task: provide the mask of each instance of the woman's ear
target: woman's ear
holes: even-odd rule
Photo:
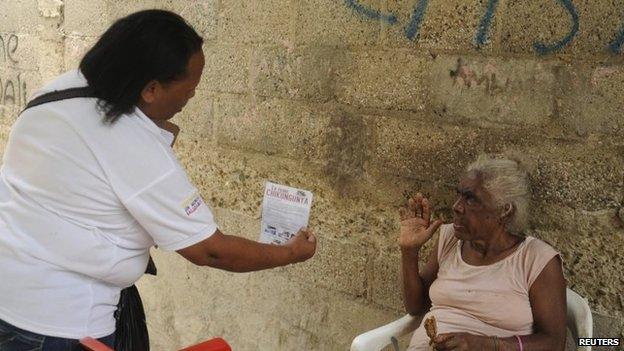
[[[151,80],[153,81],[148,82],[141,92],[141,98],[144,102],[149,104],[153,103],[156,99],[156,95],[159,83],[155,80]]]
[[[515,211],[515,207],[512,203],[508,203],[503,206],[503,209],[501,215],[501,221],[505,223],[509,221],[512,217]]]

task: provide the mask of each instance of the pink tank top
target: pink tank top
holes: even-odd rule
[[[440,230],[437,256],[439,264],[438,274],[431,286],[429,292],[432,303],[430,311],[424,316],[423,321],[433,314],[437,321],[438,333],[465,332],[478,335],[506,337],[517,335],[533,334],[533,318],[529,298],[529,289],[549,261],[558,254],[551,246],[534,237],[527,237],[516,249],[513,253],[499,261],[485,266],[472,266],[463,261],[460,251],[461,241],[454,237],[453,225],[443,225]],[[428,337],[421,322],[420,327],[414,332],[408,350],[412,351],[431,350]]]

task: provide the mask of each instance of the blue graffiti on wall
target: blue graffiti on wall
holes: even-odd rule
[[[534,43],[534,48],[537,53],[541,55],[549,54],[559,50],[563,48],[569,44],[577,34],[579,29],[579,17],[576,9],[570,0],[559,0],[570,14],[572,18],[573,24],[572,28],[570,32],[566,37],[559,41],[555,43],[550,45],[546,45],[542,43]]]
[[[417,39],[421,24],[425,14],[426,9],[428,4],[428,0],[419,0],[418,4],[415,8],[413,12],[412,17],[410,22],[406,28],[406,35],[408,39],[413,40]]]
[[[551,44],[547,44],[540,42],[533,43],[533,47],[536,53],[540,55],[547,55],[558,51],[569,45],[577,35],[580,27],[579,22],[579,16],[576,8],[571,0],[558,0],[571,16],[572,24],[570,32],[563,39]],[[489,39],[489,32],[500,0],[488,0],[486,11],[479,24],[477,30],[474,40],[475,46],[482,46],[488,43]],[[356,12],[364,17],[369,19],[382,21],[390,25],[394,25],[398,24],[397,16],[392,13],[383,13],[368,6],[363,5],[357,0],[344,0],[345,4]],[[418,34],[426,12],[428,0],[418,0],[411,17],[410,21],[405,28],[405,34],[408,39],[413,41],[418,39]],[[609,51],[615,54],[621,53],[624,43],[624,25],[608,46]]]
[[[384,14],[377,10],[371,8],[367,6],[360,4],[358,0],[345,0],[345,4],[356,12],[363,16],[367,18],[376,20],[380,20],[389,24],[396,24],[397,20],[396,16],[392,14]]]
[[[478,31],[475,37],[475,43],[477,46],[481,46],[487,43],[489,38],[489,29],[491,25],[497,7],[499,2],[498,0],[489,0],[485,15],[482,18],[478,28]]]
[[[612,53],[618,54],[620,53],[622,49],[622,45],[624,44],[624,24],[616,36],[611,42],[608,47]]]

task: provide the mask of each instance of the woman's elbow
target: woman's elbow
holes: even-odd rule
[[[409,299],[404,297],[404,306],[407,313],[413,316],[424,315],[431,307],[431,301],[427,297],[419,299],[420,298],[413,298]]]
[[[416,310],[414,310],[408,309],[407,312],[410,316],[417,316],[421,314],[420,311]]]
[[[209,267],[230,272],[238,273],[242,273],[247,272],[244,268],[226,259],[208,255],[198,262],[192,262],[199,266],[205,267]]]
[[[412,316],[416,316],[424,314],[425,306],[421,304],[411,303],[405,303],[404,306],[406,310],[407,313]]]
[[[183,254],[184,258],[188,261],[197,266],[204,267],[209,267],[228,270],[225,262],[217,257],[208,253],[204,252],[198,252],[200,253],[195,252],[195,253],[190,255],[188,254]]]

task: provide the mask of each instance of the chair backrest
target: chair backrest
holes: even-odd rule
[[[567,309],[567,326],[571,331],[576,343],[576,339],[580,337],[591,338],[593,335],[593,320],[591,311],[587,300],[572,290],[568,288],[566,289]],[[591,350],[591,346],[583,346],[578,348],[578,350],[587,351]]]

